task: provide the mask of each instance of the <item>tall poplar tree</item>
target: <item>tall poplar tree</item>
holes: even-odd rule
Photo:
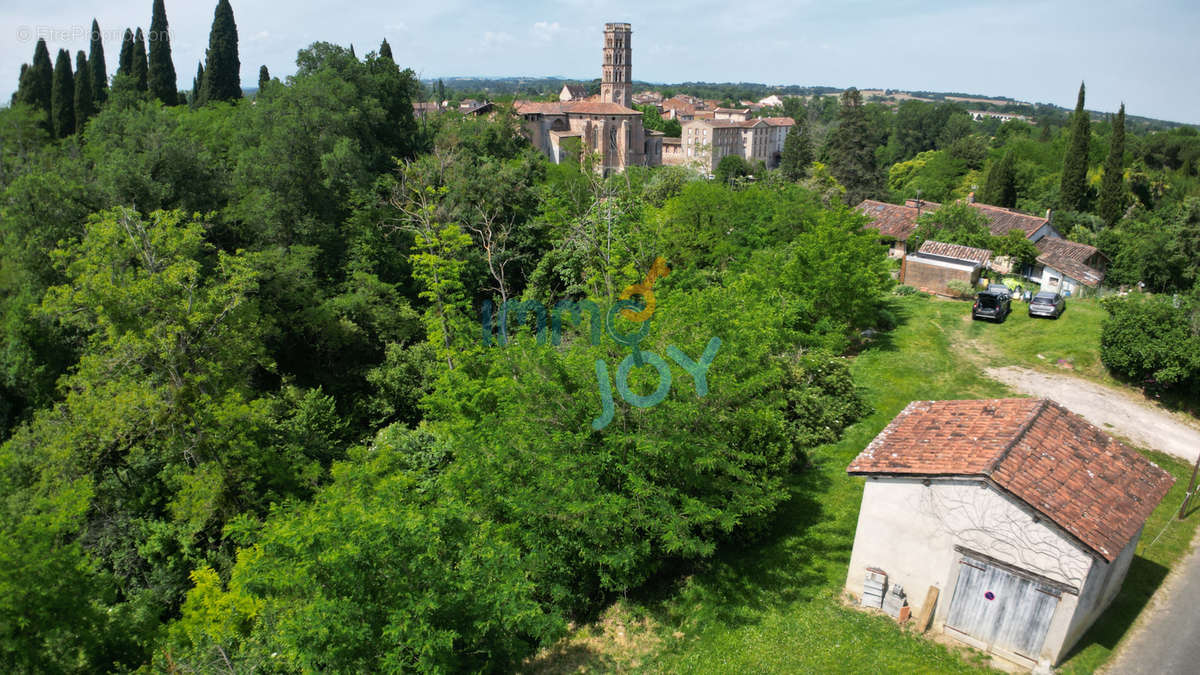
[[[118,69],[118,74],[131,77],[133,74],[134,35],[131,29],[127,28],[123,36],[121,49],[119,54]]]
[[[1090,137],[1090,117],[1084,109],[1085,93],[1085,84],[1081,83],[1078,95],[1077,103],[1071,124],[1070,138],[1064,159],[1060,186],[1061,206],[1066,209],[1078,211],[1084,210],[1086,206],[1086,177],[1088,162],[1088,152]]]
[[[98,22],[93,18],[90,37],[88,66],[90,71],[89,76],[92,88],[94,105],[97,109],[107,99],[108,82],[107,71],[103,43]]]
[[[1099,200],[1098,214],[1107,226],[1113,226],[1120,220],[1124,209],[1124,183],[1123,179],[1125,138],[1125,107],[1123,102],[1114,120],[1109,153],[1105,161]]]
[[[177,75],[172,60],[168,22],[163,0],[153,0],[152,17],[149,36],[148,77],[150,94],[169,106],[178,105]]]
[[[94,93],[91,81],[91,74],[88,60],[83,50],[78,50],[76,57],[76,69],[74,87],[74,110],[75,126],[77,131],[82,131],[87,120],[94,116],[96,109],[93,97]]]
[[[232,8],[228,0],[219,0],[215,10],[206,57],[202,101],[231,101],[242,97],[240,78],[240,62],[238,54],[238,36]]]
[[[1010,208],[1015,207],[1017,195],[1015,171],[1015,159],[1013,151],[1009,150],[1000,161],[994,163],[988,171],[987,178],[980,199],[983,203]]]
[[[20,72],[18,80],[18,87],[11,99],[11,104],[23,103],[26,97],[30,79],[31,68],[29,64],[23,63],[20,68]]]
[[[75,133],[74,101],[75,88],[70,55],[66,50],[60,49],[57,55],[53,73],[52,92],[52,108],[54,135],[60,139]]]
[[[386,58],[394,61],[392,50],[386,38],[384,38],[381,44],[379,52],[379,56],[382,58]]]
[[[258,89],[260,93],[270,81],[270,76],[269,71],[266,65],[262,65],[260,68],[258,80]]]
[[[148,92],[148,65],[145,38],[142,30],[139,26],[136,31],[133,50],[133,59],[131,71],[136,83],[137,91]]]

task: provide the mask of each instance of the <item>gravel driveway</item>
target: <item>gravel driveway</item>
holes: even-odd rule
[[[986,375],[1026,395],[1052,399],[1100,428],[1129,440],[1138,446],[1166,453],[1193,463],[1200,452],[1200,429],[1182,416],[1153,405],[1131,394],[1072,376],[1048,374],[1021,367],[985,368]]]

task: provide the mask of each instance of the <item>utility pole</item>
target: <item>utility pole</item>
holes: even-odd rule
[[[1197,476],[1200,471],[1200,455],[1198,455],[1189,484],[1186,494],[1177,517],[1179,520],[1183,520],[1188,510],[1189,505],[1196,486]]]

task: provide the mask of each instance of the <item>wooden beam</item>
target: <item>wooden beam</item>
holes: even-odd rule
[[[915,627],[918,632],[923,633],[926,631],[932,618],[939,595],[939,589],[935,586],[929,586],[925,600],[916,619]]]

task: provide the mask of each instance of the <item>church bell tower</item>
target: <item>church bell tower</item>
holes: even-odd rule
[[[607,23],[605,27],[602,71],[601,100],[607,103],[616,103],[628,108],[632,106],[631,45],[631,23]]]

